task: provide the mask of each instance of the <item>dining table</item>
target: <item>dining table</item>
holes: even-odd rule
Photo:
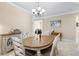
[[[41,38],[41,40],[35,39],[35,37],[33,36],[28,37],[23,39],[24,50],[25,49],[33,50],[37,52],[37,56],[41,56],[41,51],[42,49],[46,49],[47,48],[53,44],[53,39],[54,41],[55,36],[51,35],[42,35]]]

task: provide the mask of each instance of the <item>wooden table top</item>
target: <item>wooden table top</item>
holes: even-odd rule
[[[42,41],[37,42],[39,41],[35,41],[38,43],[35,43],[34,38],[35,37],[28,37],[23,40],[23,43],[24,47],[34,48],[38,48],[46,46],[50,44],[52,44],[53,40],[54,40],[55,36],[49,35],[42,35],[41,40]]]

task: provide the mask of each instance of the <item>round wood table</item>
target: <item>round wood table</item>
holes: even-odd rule
[[[33,50],[37,51],[37,55],[40,56],[41,54],[40,50],[47,48],[51,45],[52,45],[52,43],[54,39],[54,37],[50,35],[51,36],[43,35],[41,36],[41,40],[36,39],[33,37],[28,37],[23,40],[23,44],[25,49]]]

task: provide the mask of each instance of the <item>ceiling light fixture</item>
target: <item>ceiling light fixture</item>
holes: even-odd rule
[[[43,9],[39,6],[39,2],[37,2],[38,6],[36,8],[32,9],[33,16],[34,14],[36,17],[41,16],[45,13],[45,9]]]

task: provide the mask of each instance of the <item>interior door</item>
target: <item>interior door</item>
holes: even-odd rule
[[[35,34],[35,30],[38,29],[44,30],[43,29],[43,21],[41,20],[35,20],[37,21],[33,21],[33,34]]]
[[[76,42],[78,46],[78,51],[79,49],[79,16],[77,16],[76,19]]]

